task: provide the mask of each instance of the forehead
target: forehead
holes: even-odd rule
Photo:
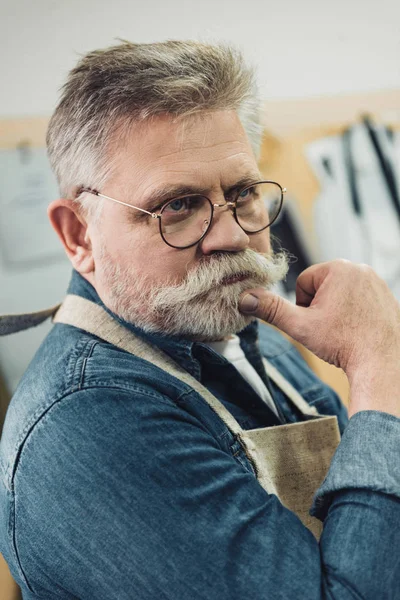
[[[121,145],[116,151],[113,158],[116,166],[111,184],[116,193],[131,194],[135,189],[135,201],[163,186],[178,184],[202,186],[211,190],[235,184],[234,180],[250,174],[258,175],[257,163],[247,136],[236,112],[227,110],[208,113],[202,113],[176,120],[170,115],[163,115],[133,126]]]

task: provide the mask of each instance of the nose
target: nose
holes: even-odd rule
[[[234,203],[230,202],[225,202],[222,204],[214,204],[214,210],[213,219],[209,230],[206,235],[200,243],[200,248],[203,254],[211,254],[215,252],[238,252],[249,247],[250,243],[250,238],[244,231],[236,221],[233,213],[234,207]]]

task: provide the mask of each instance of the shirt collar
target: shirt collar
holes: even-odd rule
[[[160,333],[150,333],[132,324],[125,321],[116,315],[105,306],[93,286],[74,269],[67,293],[83,297],[103,307],[117,321],[150,344],[160,348],[198,380],[201,380],[201,363],[202,359],[214,364],[224,364],[227,360],[216,352],[205,343],[188,340],[184,338]],[[243,351],[248,358],[260,354],[257,346],[258,334],[258,321],[254,320],[238,334]]]

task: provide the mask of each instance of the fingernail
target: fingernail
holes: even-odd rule
[[[248,313],[254,312],[257,308],[259,303],[259,299],[255,296],[251,294],[246,294],[242,299],[239,304],[239,307],[242,312],[250,312]]]

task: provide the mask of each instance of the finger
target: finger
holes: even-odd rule
[[[302,287],[301,283],[302,282],[298,279],[296,283],[296,305],[298,306],[305,307],[309,307],[311,304],[315,296],[315,292],[313,293],[308,291]]]
[[[309,309],[304,308],[294,305],[285,299],[273,293],[259,288],[248,290],[241,296],[239,303],[239,308],[243,314],[251,314],[277,327],[292,337],[301,341],[298,337],[303,335],[306,329],[306,323],[311,317]]]
[[[312,266],[303,271],[299,276],[296,283],[296,305],[304,307],[309,307],[312,303],[318,291],[331,275],[339,269],[343,270],[343,267],[350,261],[339,260],[317,264]]]
[[[312,266],[304,270],[298,277],[296,285],[296,300],[298,296],[300,300],[307,300],[314,297],[316,292],[328,274],[329,270],[329,263],[320,263]]]

